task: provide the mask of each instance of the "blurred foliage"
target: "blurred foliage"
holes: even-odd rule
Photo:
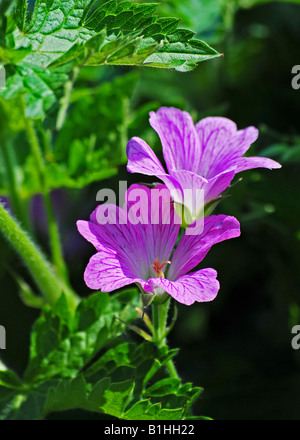
[[[56,209],[72,283],[84,298],[90,294],[83,282],[82,274],[91,252],[76,231],[75,220],[85,218],[96,204],[96,193],[102,186],[118,190],[118,180],[147,181],[145,176],[127,175],[125,154],[126,142],[133,135],[143,137],[160,153],[159,139],[148,124],[148,112],[162,105],[171,105],[190,111],[195,121],[206,116],[225,116],[234,120],[240,129],[253,124],[260,129],[259,139],[250,149],[250,155],[264,155],[278,160],[283,166],[280,171],[257,170],[247,171],[240,175],[243,179],[230,189],[229,195],[218,207],[218,212],[236,216],[241,224],[242,234],[240,238],[215,247],[202,264],[218,269],[221,290],[215,302],[187,307],[179,305],[178,320],[170,336],[170,345],[183,347],[176,363],[183,379],[204,387],[201,398],[195,405],[195,411],[219,419],[300,419],[300,355],[291,346],[291,327],[300,323],[300,220],[299,193],[300,183],[299,164],[300,160],[299,91],[292,89],[292,67],[299,62],[300,18],[300,2],[239,0],[225,1],[190,0],[185,2],[164,0],[157,11],[160,16],[181,17],[181,26],[197,31],[197,36],[215,47],[224,57],[201,64],[195,71],[183,73],[167,70],[124,67],[87,67],[80,71],[70,101],[68,116],[62,130],[49,142],[47,131],[56,126],[55,114],[49,114],[44,123],[44,145],[51,188],[65,188],[53,193]],[[36,310],[25,307],[17,294],[19,286],[5,268],[14,267],[27,279],[22,266],[1,240],[0,251],[0,323],[7,328],[7,349],[0,352],[4,362],[21,374],[27,366],[30,328],[39,314]],[[26,152],[28,148],[23,138],[23,116],[15,100],[1,100],[0,136],[10,145],[22,145],[18,153],[11,151],[12,160],[17,160],[20,188],[26,188],[25,199],[39,192],[38,181]],[[36,234],[40,236],[42,245],[47,248],[47,237],[44,232],[44,215],[35,198],[30,199]],[[7,171],[0,166],[1,186]],[[9,2],[1,1],[0,9],[9,6]],[[66,79],[58,75],[57,81]]]

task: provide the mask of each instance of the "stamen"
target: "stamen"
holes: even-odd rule
[[[154,262],[155,263],[150,266],[154,269],[155,273],[156,271],[156,276],[159,277],[164,278],[164,274],[162,270],[163,267],[167,264],[172,264],[170,263],[172,262],[168,261],[163,262],[160,266],[159,262],[159,258],[155,258]]]

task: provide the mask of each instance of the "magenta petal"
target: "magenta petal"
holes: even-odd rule
[[[107,251],[102,251],[92,256],[84,272],[84,279],[87,286],[92,289],[96,290],[100,290],[104,292],[110,292],[133,283],[139,283],[143,285],[145,281],[135,276],[126,265],[122,263],[121,259],[117,257],[116,253],[106,250]]]
[[[137,137],[132,137],[129,141],[127,145],[127,155],[128,159],[127,170],[132,173],[138,173],[148,175],[156,175],[165,174],[165,171],[156,155],[147,143],[141,139]]]
[[[157,185],[156,187],[151,189],[144,187],[145,190],[148,194],[149,202],[148,207],[149,215],[147,224],[142,225],[142,230],[141,234],[146,250],[149,260],[150,265],[154,263],[155,258],[159,258],[162,263],[170,259],[171,254],[174,248],[180,227],[180,220],[174,212],[174,207],[171,201],[170,193],[165,185]],[[141,207],[141,211],[146,208]]]
[[[218,198],[219,195],[228,188],[235,174],[235,170],[230,170],[221,173],[212,178],[209,179],[205,189],[205,199],[206,203],[207,203]]]
[[[177,301],[186,305],[190,305],[195,302],[203,302],[212,301],[216,296],[219,290],[219,283],[217,279],[217,273],[214,269],[206,268],[183,276],[174,281],[162,278],[153,278],[147,281],[154,291],[156,287],[160,288],[164,290],[169,294]]]
[[[103,244],[101,244],[101,231],[100,231],[98,226],[88,221],[80,220],[76,223],[79,232],[86,240],[93,244],[95,248],[99,251],[104,249]]]
[[[162,107],[156,112],[150,112],[150,124],[158,134],[162,144],[164,157],[169,173],[174,169],[179,170],[186,170],[198,172],[200,156],[200,148],[199,141],[192,118],[189,113],[175,108]]]
[[[134,225],[127,221],[127,214],[125,210],[110,204],[99,205],[91,215],[91,222],[81,221],[77,222],[78,231],[90,242],[93,244],[98,251],[104,251],[108,250],[116,253],[122,264],[129,268],[135,276],[143,278],[143,274],[148,275],[148,265],[147,252],[143,251],[143,247],[136,248],[136,243],[141,241],[140,232],[141,224]],[[103,224],[98,222],[99,217],[97,213],[104,205],[108,212],[107,222]],[[126,219],[127,223],[124,223]]]
[[[250,127],[238,131],[235,123],[229,119],[222,117],[208,117],[203,119],[196,124],[196,130],[198,134],[202,153],[198,174],[202,175],[209,179],[235,166],[235,159],[240,158],[249,148],[254,141],[258,138],[258,130],[254,127]]]
[[[208,183],[206,179],[191,172],[187,171],[173,171],[171,175],[160,176],[169,190],[173,200],[176,204],[183,205],[189,211],[184,213],[184,219],[185,223],[190,223],[203,215],[204,203],[208,201],[205,198],[205,191]]]
[[[143,278],[143,275],[148,276],[148,267],[147,252],[142,253],[142,248],[136,249],[135,243],[141,240],[139,233],[139,225],[123,225],[106,223],[108,224],[96,224],[96,212],[95,210],[91,216],[93,222],[79,221],[77,223],[78,230],[82,236],[94,245],[98,252],[106,252],[108,251],[116,255],[123,267],[127,267],[134,276]]]
[[[98,254],[92,258],[86,270],[85,279],[88,286],[94,289],[109,291],[114,290],[111,286],[120,286],[135,282],[139,282],[143,287],[146,280],[155,274],[152,266],[157,258],[161,264],[169,260],[176,241],[180,225],[179,221],[174,224],[174,210],[173,205],[170,201],[170,193],[163,184],[151,189],[142,185],[133,185],[128,189],[126,197],[128,212],[114,205],[107,204],[101,205],[92,213],[90,222],[78,221],[77,226],[80,233],[97,248]],[[98,210],[102,210],[103,206],[108,210],[107,222],[99,223]],[[136,195],[138,200],[135,204]],[[161,209],[157,210],[159,205]]]
[[[177,238],[180,227],[180,220],[174,212],[174,208],[169,191],[165,185],[160,184],[151,189],[146,186],[137,184],[132,184],[127,192],[127,205],[129,220],[134,220],[135,218],[141,222],[138,225],[138,238],[131,241],[135,254],[142,254],[140,258],[144,260],[147,256],[148,270],[156,258],[163,262],[169,259]]]
[[[235,171],[236,173],[239,172],[250,169],[259,168],[277,169],[281,168],[281,165],[277,162],[271,159],[262,157],[241,157],[235,161],[236,168]]]
[[[189,171],[172,171],[171,176],[160,176],[168,188],[174,201],[185,206],[189,211],[193,220],[195,220],[203,214],[203,209],[204,205],[215,199],[224,191],[228,188],[235,174],[235,171],[230,170],[216,176],[213,178],[208,180],[201,176]]]
[[[174,280],[184,275],[198,265],[204,258],[212,246],[215,244],[231,238],[238,237],[240,234],[240,226],[238,220],[233,217],[224,215],[218,215],[206,217],[197,221],[192,225],[187,228],[185,234],[181,239],[174,253],[168,273],[168,278]],[[199,223],[199,234],[197,234],[197,223]]]

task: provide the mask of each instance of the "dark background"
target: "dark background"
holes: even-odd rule
[[[205,19],[199,12],[199,28],[195,28],[198,20],[188,8],[182,24],[199,31],[199,35],[223,53],[224,57],[203,63],[194,71],[187,73],[144,68],[140,69],[121,68],[107,69],[103,75],[108,79],[125,74],[134,69],[140,77],[132,102],[137,107],[144,105],[154,110],[161,105],[173,105],[190,111],[196,121],[205,116],[225,116],[235,121],[240,129],[253,124],[260,129],[259,140],[250,148],[251,155],[266,155],[282,163],[282,169],[273,171],[259,169],[242,173],[243,180],[230,190],[230,195],[217,207],[217,212],[236,216],[241,223],[242,237],[215,245],[200,266],[217,268],[221,288],[218,297],[211,303],[195,304],[190,307],[179,305],[178,321],[169,339],[171,347],[182,347],[176,363],[183,380],[205,387],[202,396],[195,406],[195,413],[221,420],[234,419],[260,420],[300,419],[300,350],[294,350],[291,345],[293,325],[300,324],[300,212],[299,199],[300,177],[300,91],[292,88],[292,67],[300,63],[299,51],[300,35],[300,5],[277,1],[246,9],[238,8],[235,13],[215,11]],[[111,179],[93,184],[81,191],[54,191],[53,198],[60,225],[73,285],[84,296],[89,294],[81,276],[92,250],[78,235],[74,225],[78,218],[87,218],[94,206],[95,194],[100,187],[118,188],[118,179],[125,179],[129,182],[141,181],[141,176],[127,174],[125,164],[119,167],[118,175]],[[21,374],[27,363],[30,328],[39,312],[23,305],[18,295],[14,279],[4,266],[9,263],[22,272],[22,264],[5,243],[1,242],[0,252],[1,266],[0,322],[7,329],[7,350],[0,352],[4,361]],[[149,130],[146,112],[136,127],[131,127],[128,134],[142,137]],[[43,216],[37,196],[32,204],[39,215],[37,225],[41,238],[47,246],[42,227]],[[172,2],[165,2],[160,9],[161,14],[177,15]],[[81,82],[89,82],[87,71],[81,78]],[[153,135],[153,145],[160,149],[158,139]]]

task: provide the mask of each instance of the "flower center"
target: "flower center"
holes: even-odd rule
[[[155,258],[154,262],[151,266],[154,270],[156,274],[156,277],[159,277],[164,278],[164,274],[162,270],[163,267],[167,264],[172,264],[170,263],[172,262],[168,261],[163,262],[160,266],[159,259],[160,258]]]

